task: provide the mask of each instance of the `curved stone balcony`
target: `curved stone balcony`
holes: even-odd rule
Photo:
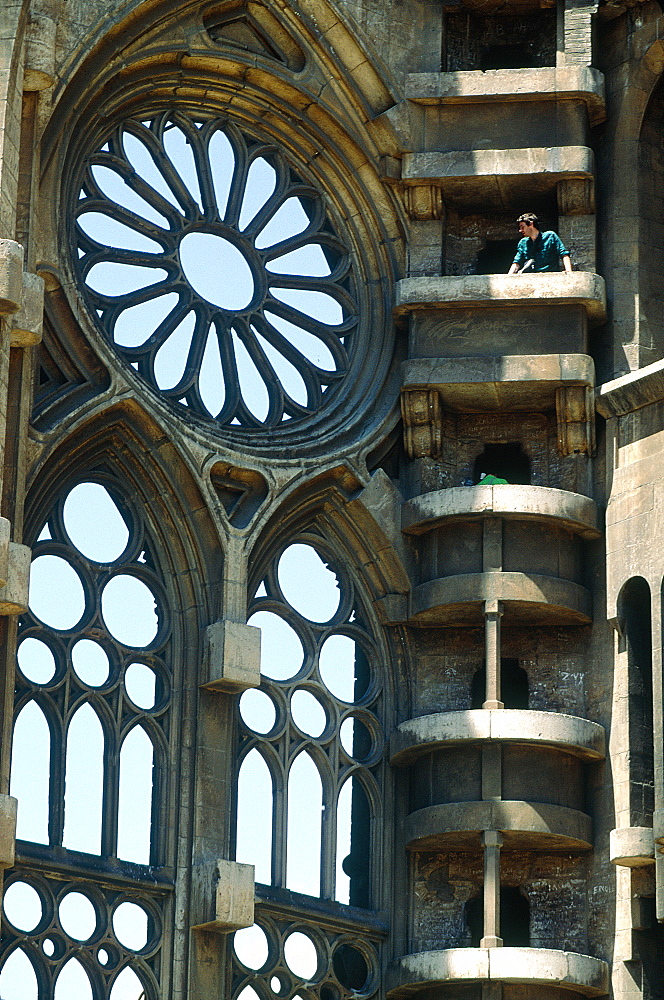
[[[387,996],[392,1000],[411,997],[436,987],[453,989],[465,984],[478,983],[516,984],[538,988],[555,987],[586,997],[600,996],[609,993],[609,969],[606,963],[591,956],[554,949],[502,947],[498,948],[458,948],[417,953],[404,956],[389,967],[387,981]],[[545,995],[534,991],[529,996],[535,997]]]
[[[595,383],[594,362],[588,354],[517,354],[481,357],[413,358],[402,363],[403,390],[434,389],[438,391],[443,408],[454,411],[473,412],[508,410],[513,411],[540,411],[556,408],[556,390],[568,387],[593,387]]]
[[[601,535],[599,512],[596,503],[586,496],[554,488],[528,485],[479,485],[472,487],[458,487],[426,493],[405,502],[402,507],[402,531],[418,536],[437,527],[445,521],[456,521],[488,514],[508,519],[529,520],[563,527],[585,539],[597,538]]]
[[[592,822],[589,816],[579,810],[553,804],[515,800],[454,802],[429,806],[411,813],[404,821],[404,834],[407,849],[413,851],[481,850],[480,834],[485,831],[499,831],[503,836],[504,850],[529,851],[589,851],[592,846]]]
[[[434,183],[441,191],[446,203],[465,206],[474,200],[486,208],[493,207],[502,208],[506,202],[515,202],[522,196],[526,186],[529,198],[554,192],[559,181],[570,179],[591,179],[594,174],[594,157],[591,148],[581,145],[567,145],[529,148],[503,149],[456,149],[446,152],[433,151],[405,153],[402,160],[401,179],[404,184]]]
[[[501,115],[506,104],[537,101],[537,103],[568,100],[585,103],[591,126],[605,119],[604,76],[598,70],[582,65],[577,66],[447,72],[413,73],[406,76],[405,98],[417,104],[442,106],[459,105],[465,106],[501,102]]]
[[[579,346],[567,346],[562,330],[557,329],[549,344],[549,350],[542,350],[539,342],[533,340],[523,325],[525,306],[536,314],[545,308],[557,307],[559,320],[561,307],[575,307],[582,310],[591,326],[603,322],[606,317],[606,294],[604,279],[596,273],[576,271],[569,274],[562,272],[508,275],[504,274],[418,277],[403,278],[396,283],[395,310],[397,314],[427,310],[471,310],[475,315],[479,311],[500,309],[503,314],[506,309],[518,309],[514,319],[520,330],[518,341],[522,351],[495,350],[493,344],[482,344],[481,338],[476,338],[479,356],[512,353],[548,353],[552,350],[579,351]],[[473,356],[476,352],[467,352],[467,340],[463,340],[457,345],[448,345],[454,348],[452,356]],[[417,351],[417,356],[438,356],[433,353]],[[505,331],[507,338],[504,343],[511,339],[510,331]]]
[[[552,747],[586,760],[602,760],[605,756],[605,731],[601,725],[578,717],[552,712],[535,711],[526,709],[474,709],[470,710],[432,714],[411,719],[400,724],[390,741],[391,763],[399,767],[410,765],[423,755],[444,748],[477,742]]]
[[[589,624],[592,619],[592,598],[587,589],[573,581],[551,576],[521,572],[482,572],[441,577],[423,583],[413,589],[410,620],[418,624],[473,626],[484,624],[484,602],[500,600],[504,609],[503,624],[537,624],[545,626],[560,624]]]

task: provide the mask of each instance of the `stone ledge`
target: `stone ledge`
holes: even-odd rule
[[[623,867],[639,867],[654,864],[655,860],[655,843],[653,828],[635,827],[613,829],[610,833],[610,842],[609,857],[612,864]]]
[[[480,846],[479,834],[484,831],[499,831],[504,835],[504,849],[544,851],[553,850],[588,851],[592,846],[592,822],[590,817],[581,811],[559,805],[518,800],[494,800],[445,803],[422,808],[408,815],[404,822],[404,836],[408,850],[472,849]]]
[[[434,625],[479,625],[483,623],[483,603],[488,600],[500,600],[504,606],[504,624],[516,623],[550,625],[574,622],[588,624],[592,619],[592,601],[590,593],[581,585],[561,578],[514,572],[495,572],[454,575],[435,579],[419,585],[412,591],[411,620],[413,624]]]
[[[400,724],[390,740],[391,763],[396,766],[406,766],[412,763],[421,755],[435,749],[466,742],[479,741],[551,746],[586,759],[599,760],[605,758],[605,732],[602,726],[591,721],[566,714],[518,709],[505,709],[495,710],[476,709],[471,710],[431,714],[412,719]]]
[[[580,177],[592,177],[594,170],[594,158],[592,150],[585,146],[555,146],[524,149],[492,149],[458,150],[447,152],[417,152],[404,154],[402,162],[402,181],[407,183],[427,180],[439,182],[445,191],[445,181],[464,178],[467,182],[481,177],[493,178],[496,184],[510,177],[529,178],[535,175],[548,175],[550,179],[562,179],[569,176]]]
[[[664,360],[660,360],[640,369],[598,386],[596,393],[596,407],[599,413],[606,418],[621,416],[664,399]]]
[[[573,385],[595,386],[594,360],[587,354],[519,354],[515,355],[435,358],[412,358],[402,363],[403,389],[434,388],[439,390],[444,408],[466,412],[493,411],[502,409],[530,411],[556,407],[556,388]]]
[[[542,101],[571,99],[584,101],[587,105],[589,118],[593,126],[606,118],[604,76],[598,70],[585,66],[553,67],[436,73],[411,73],[406,76],[405,97],[416,103],[434,105],[487,103],[497,101],[503,102]]]
[[[599,511],[593,500],[584,496],[559,489],[528,485],[506,485],[486,486],[479,485],[472,487],[455,487],[426,493],[405,502],[402,507],[402,531],[413,534],[421,534],[438,526],[442,521],[463,519],[488,514],[514,519],[527,519],[559,524],[587,539],[600,537]]]
[[[387,996],[392,1000],[400,1000],[437,985],[478,981],[492,981],[505,983],[543,986],[557,986],[584,996],[600,996],[609,993],[609,968],[605,962],[590,956],[553,949],[503,947],[486,949],[474,948],[460,948],[416,953],[405,956],[388,967]]]
[[[401,279],[395,285],[395,313],[402,314],[422,309],[487,308],[520,308],[527,305],[529,309],[545,306],[582,306],[592,326],[602,322],[606,317],[606,294],[603,277],[591,272],[554,272],[522,275],[479,275],[418,277]]]
[[[15,862],[16,824],[17,816],[18,800],[14,797],[3,793],[0,797],[0,869],[11,868]]]

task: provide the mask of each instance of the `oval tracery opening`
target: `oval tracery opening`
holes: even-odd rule
[[[210,303],[228,311],[244,310],[252,300],[254,293],[254,281],[251,269],[241,251],[224,237],[211,233],[192,232],[184,235],[179,248],[180,259],[185,276],[196,292]]]

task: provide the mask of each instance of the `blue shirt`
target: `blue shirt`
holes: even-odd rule
[[[569,253],[559,237],[554,231],[540,232],[534,242],[529,236],[522,238],[519,242],[514,261],[521,268],[530,258],[535,262],[528,269],[537,272],[560,271],[560,259]]]

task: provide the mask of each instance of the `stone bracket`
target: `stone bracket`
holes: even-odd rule
[[[569,386],[556,389],[556,409],[558,429],[558,448],[563,457],[579,453],[593,455],[595,448],[594,397],[592,390],[586,386]]]
[[[13,867],[15,859],[16,822],[18,802],[16,798],[5,794],[0,796],[0,870]]]
[[[56,61],[56,35],[57,27],[56,23],[52,18],[32,11],[28,27],[24,73],[23,88],[25,92],[39,92],[47,89],[54,84],[56,73],[55,67]]]
[[[401,408],[404,426],[404,447],[409,458],[439,458],[442,452],[442,420],[443,414],[439,391],[430,389],[408,389],[401,392]]]
[[[22,291],[20,309],[13,315],[10,336],[10,347],[15,348],[22,348],[34,346],[42,341],[42,335],[44,300],[44,281],[40,276],[27,272],[22,273]]]
[[[237,622],[223,620],[212,624],[206,630],[206,647],[203,688],[233,693],[260,686],[260,664],[261,632],[260,628]]]
[[[255,872],[254,866],[222,859],[216,861],[212,867],[204,866],[204,906],[208,911],[193,925],[194,929],[226,934],[239,929],[252,926],[254,922]]]
[[[595,215],[595,193],[594,180],[591,176],[583,178],[566,178],[557,182],[557,197],[559,214],[564,216],[575,215]]]
[[[14,240],[0,239],[0,315],[10,315],[19,311],[23,295],[23,265],[24,251],[22,246]]]
[[[627,827],[610,830],[610,837],[609,858],[612,864],[623,867],[640,867],[654,864],[655,858],[655,845],[654,832],[652,828],[638,827]]]
[[[441,220],[445,217],[445,206],[443,198],[442,187],[437,184],[426,182],[421,184],[409,184],[404,189],[404,199],[406,210],[410,218],[418,221]]]
[[[31,548],[10,540],[11,532],[10,522],[5,518],[0,518],[0,615],[12,615],[26,612],[28,604],[28,592],[31,557]]]

